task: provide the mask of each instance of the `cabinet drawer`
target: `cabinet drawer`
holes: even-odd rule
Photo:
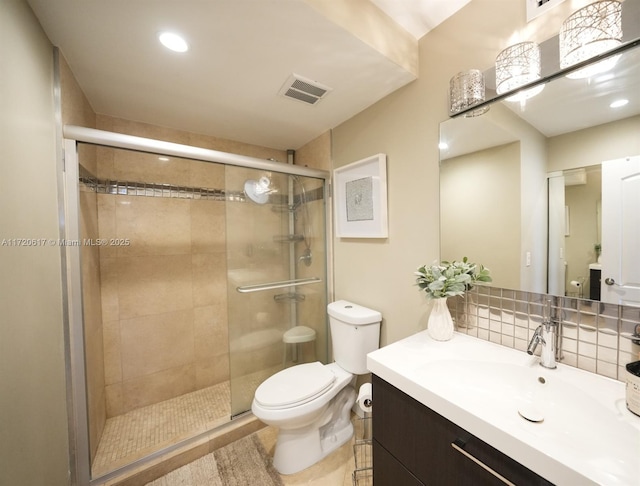
[[[426,485],[504,485],[505,483],[472,460],[469,455],[484,465],[518,486],[525,485],[551,485],[546,480],[417,401],[373,374],[373,401],[376,405],[373,415],[373,437],[382,446],[417,478]],[[377,465],[374,459],[374,478]],[[457,449],[451,444],[457,444]]]

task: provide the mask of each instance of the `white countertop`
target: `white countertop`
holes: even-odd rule
[[[424,331],[368,354],[367,364],[370,371],[418,401],[555,484],[572,486],[592,484],[640,486],[640,418],[626,409],[624,383],[561,364],[553,371],[539,366],[539,359],[523,352],[456,332],[450,341],[442,342],[433,340]],[[529,399],[532,394],[546,418],[540,423],[529,422],[517,414],[525,396]]]

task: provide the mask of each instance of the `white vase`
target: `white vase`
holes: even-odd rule
[[[447,305],[447,298],[438,298],[433,300],[433,306],[428,321],[428,334],[434,339],[440,341],[445,341],[450,340],[453,336],[454,329],[453,320]]]

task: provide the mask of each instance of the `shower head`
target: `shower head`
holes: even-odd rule
[[[278,191],[270,187],[272,181],[267,177],[263,176],[258,181],[251,179],[245,181],[244,188],[244,194],[257,204],[265,204],[268,200],[269,194]]]

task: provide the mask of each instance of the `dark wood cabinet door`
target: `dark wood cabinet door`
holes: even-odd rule
[[[373,481],[375,486],[426,486],[420,481],[394,457],[383,447],[377,441],[373,440],[373,462],[375,465],[373,473]]]

